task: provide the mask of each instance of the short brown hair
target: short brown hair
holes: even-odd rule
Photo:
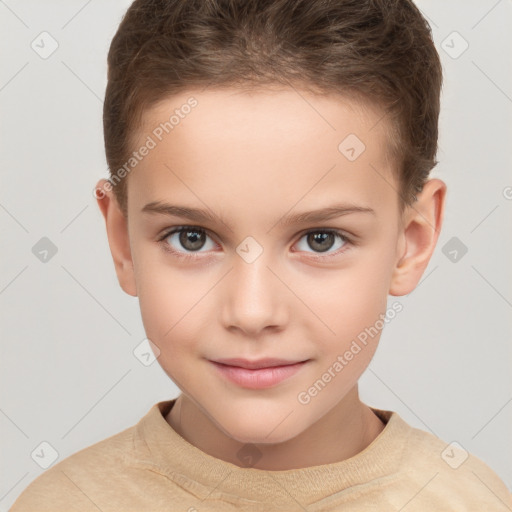
[[[442,71],[439,56],[433,43],[430,26],[411,0],[135,0],[126,12],[112,41],[108,55],[108,78],[103,111],[105,150],[111,178],[130,158],[144,111],[165,98],[188,89],[209,85],[246,87],[296,83],[312,90],[343,95],[375,104],[383,109],[390,124],[389,144],[399,185],[400,211],[415,200],[415,193],[420,192],[436,162]],[[119,180],[114,188],[116,198],[123,212],[127,214],[126,179]]]

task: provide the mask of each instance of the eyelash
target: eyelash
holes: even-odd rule
[[[174,250],[170,246],[165,240],[173,234],[188,230],[192,230],[206,234],[211,238],[213,238],[206,229],[197,226],[187,225],[180,225],[167,231],[156,240],[163,245],[164,250],[184,260],[196,260],[200,257],[195,255],[200,253],[184,253]],[[311,233],[325,233],[337,235],[345,244],[344,246],[333,253],[328,254],[324,256],[307,256],[311,259],[325,261],[326,259],[338,256],[345,252],[352,246],[356,245],[354,241],[343,232],[332,228],[314,228],[301,233],[299,239],[299,240]]]

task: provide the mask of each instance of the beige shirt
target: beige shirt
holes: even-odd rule
[[[175,400],[156,403],[136,425],[84,449],[59,462],[40,475],[25,489],[11,508],[12,512],[36,511],[41,512],[181,511],[186,512],[221,511],[304,512],[335,511],[356,512],[373,511],[474,511],[483,512],[512,510],[512,497],[506,486],[494,472],[478,458],[454,448],[431,434],[409,426],[397,413],[371,408],[387,426],[363,452],[341,462],[292,470],[269,471],[237,466],[211,456],[193,446],[175,432],[165,419]]]

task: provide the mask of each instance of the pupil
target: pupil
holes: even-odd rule
[[[332,246],[333,239],[334,235],[331,233],[311,233],[308,237],[308,242],[313,249],[317,249],[318,251],[323,252],[329,250]],[[327,245],[321,245],[321,242],[323,242],[328,239],[331,243]],[[317,247],[315,248],[315,244]]]
[[[204,238],[205,234],[198,231],[182,231],[180,234],[180,242],[182,246],[189,250],[196,250],[200,248],[204,243]]]

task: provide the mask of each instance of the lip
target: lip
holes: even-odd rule
[[[226,378],[232,382],[242,387],[250,389],[263,389],[275,386],[286,379],[297,373],[309,360],[301,361],[288,361],[270,358],[253,361],[238,358],[236,359],[224,359],[209,362]]]
[[[300,360],[288,360],[276,358],[264,358],[252,361],[247,359],[241,358],[228,358],[226,359],[218,359],[211,361],[218,363],[230,366],[243,368],[250,369],[261,369],[282,366],[292,365],[298,363],[305,362]]]

